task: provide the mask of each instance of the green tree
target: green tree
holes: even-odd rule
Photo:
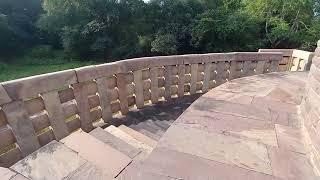
[[[271,46],[273,48],[296,48],[300,46],[304,43],[305,37],[304,35],[313,24],[318,22],[312,21],[315,15],[315,11],[316,0],[267,0],[269,1],[261,0],[244,0],[245,8],[248,13],[260,23],[263,28],[264,37],[264,41],[267,46]]]
[[[36,27],[35,28],[35,23],[41,11],[41,0],[30,0],[26,1],[22,0],[0,0],[0,37],[1,43],[0,48],[1,56],[9,56],[16,55],[20,51],[26,47],[29,47],[39,43],[40,38],[39,38]]]

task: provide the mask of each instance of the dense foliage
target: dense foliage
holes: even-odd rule
[[[147,2],[140,0],[0,0],[0,56],[5,57],[16,56],[20,53],[25,53],[26,49],[30,52],[36,52],[42,56],[48,56],[50,49],[54,52],[62,48],[67,56],[105,60],[113,60],[131,57],[176,54],[212,52],[241,51],[255,51],[259,48],[300,48],[312,50],[316,42],[320,37],[319,0],[151,0]],[[30,48],[37,49],[31,51]]]

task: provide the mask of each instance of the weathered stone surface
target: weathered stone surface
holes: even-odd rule
[[[73,86],[74,88],[74,92],[75,98],[77,102],[77,105],[80,117],[82,131],[83,130],[87,132],[90,132],[93,128],[92,122],[90,118],[90,107],[88,99],[89,91],[89,85],[85,83],[78,83]]]
[[[5,127],[0,128],[0,148],[4,148],[10,145],[15,143],[15,138],[12,132],[9,128],[5,126]]]
[[[252,96],[242,95],[244,94],[239,93],[227,92],[219,89],[219,87],[215,89],[214,89],[203,95],[203,97],[207,97],[212,98],[216,100],[226,101],[241,104],[247,104],[247,105],[251,104],[254,97]]]
[[[65,115],[62,108],[62,105],[59,98],[58,92],[50,92],[42,95],[49,118],[51,126],[53,129],[54,134],[57,140],[59,140],[67,136],[69,133],[65,120]]]
[[[273,148],[269,148],[268,151],[269,151],[272,167],[274,177],[275,176],[282,179],[299,180],[303,179],[310,180],[315,180],[319,178],[314,175],[312,168],[307,157],[301,154],[288,151],[284,149]]]
[[[269,98],[265,98],[257,97],[253,99],[252,104],[253,105],[256,107],[263,109],[267,109],[270,111],[271,115],[276,115],[277,119],[275,120],[280,121],[281,124],[285,125],[289,125],[289,119],[292,114],[296,114],[297,116],[298,106],[294,104],[289,104],[278,101],[270,100]],[[288,122],[282,122],[282,120],[286,120]],[[275,122],[273,118],[272,120],[274,122]]]
[[[145,171],[142,166],[138,163],[132,163],[117,177],[117,180],[176,180],[178,179],[171,177],[166,176],[168,175],[161,175]]]
[[[272,170],[270,164],[266,147],[265,145],[252,141],[243,140],[241,139],[214,133],[208,133],[194,128],[186,127],[180,125],[172,125],[163,137],[159,142],[157,147],[167,148],[173,150],[189,154],[203,158],[216,161],[223,163],[240,167],[253,170],[267,174],[272,174]]]
[[[73,172],[72,172],[68,175],[69,176],[63,179],[65,180],[103,180],[113,180],[114,178],[109,175],[104,171],[87,162],[88,163],[86,163]]]
[[[111,93],[108,92],[110,92],[108,89],[108,82],[107,78],[101,78],[97,80],[98,89],[100,102],[100,105],[102,109],[102,117],[104,121],[105,122],[109,122],[112,118],[111,101]]]
[[[1,167],[0,168],[0,175],[1,179],[5,180],[9,180],[18,174],[14,172],[9,169]]]
[[[11,179],[9,180],[30,180],[25,177],[19,174],[18,174]]]
[[[271,118],[270,113],[268,109],[261,109],[255,106],[251,105],[247,105],[235,103],[233,103],[225,101],[215,100],[212,98],[206,97],[208,98],[201,98],[196,101],[191,107],[192,108],[199,111],[208,112],[219,112],[227,114],[235,115],[236,116],[249,118],[258,120],[267,121],[271,121]]]
[[[169,150],[164,148],[156,148],[149,157],[144,163],[142,167],[144,171],[152,172],[154,173],[181,179],[191,180],[202,180],[206,179],[221,180],[251,180],[255,179],[264,180],[274,180],[273,176],[264,174],[230,165],[218,162],[179,152],[173,150]]]
[[[0,166],[3,167],[9,167],[16,163],[17,162],[22,159],[22,155],[20,149],[16,147],[17,148],[12,149],[9,151],[5,153],[0,156]]]
[[[115,136],[100,128],[96,128],[96,129],[90,132],[90,134],[99,140],[107,144],[128,156],[133,159],[134,157],[138,155],[141,151],[134,147],[128,144],[119,138],[118,138]]]
[[[156,67],[152,68],[150,70],[151,89],[151,100],[153,104],[156,104],[159,100],[159,95],[158,78],[158,68]]]
[[[117,84],[119,96],[121,111],[122,115],[126,115],[129,111],[128,104],[128,100],[127,85],[125,79],[125,74],[124,74],[120,73],[122,74],[117,74]]]
[[[33,97],[36,97],[38,94],[58,89],[62,87],[64,87],[71,84],[77,83],[77,78],[76,74],[74,70],[65,70],[67,71],[63,71],[52,73],[46,74],[15,80],[2,83],[3,86],[6,90],[10,98],[14,100],[25,99]]]
[[[274,126],[270,122],[262,121],[240,117],[237,117],[232,115],[224,114],[213,112],[203,112],[194,110],[190,110],[184,113],[183,117],[178,118],[175,122],[177,124],[183,124],[189,127],[196,128],[204,131],[218,133],[243,139],[248,140],[259,142],[268,145],[273,146],[277,146],[277,140],[275,131]]]
[[[135,91],[136,99],[136,104],[138,108],[143,108],[144,106],[144,98],[143,94],[144,88],[144,84],[146,84],[149,86],[144,89],[150,89],[151,85],[151,84],[148,80],[147,82],[149,83],[144,83],[143,78],[143,74],[142,70],[138,70],[140,71],[135,71],[134,74]]]
[[[31,154],[11,167],[12,169],[26,177],[32,179],[62,179],[68,176],[68,174],[72,172],[82,166],[86,161],[83,159],[76,153],[68,148],[64,145],[58,142],[53,141],[35,152]]]
[[[0,105],[11,102],[11,99],[2,85],[1,83],[0,85]]]
[[[127,127],[127,126],[122,125],[118,127],[119,129],[128,134],[139,141],[144,143],[153,148],[156,147],[157,143],[156,141],[136,131],[132,129]]]
[[[82,131],[78,131],[61,140],[61,142],[67,146],[71,149],[79,153],[79,155],[95,166],[99,169],[105,171],[109,176],[115,177],[131,162],[130,158],[117,150],[106,144],[102,142],[90,135]]]
[[[89,66],[84,67],[75,69],[78,79],[79,82],[92,81],[93,79],[97,79],[105,77],[109,77],[113,75],[119,73],[123,73],[128,71],[125,71],[124,63],[122,62],[112,62],[114,63],[109,63],[97,65]]]
[[[292,56],[292,54],[294,50],[295,49],[259,49],[259,52],[278,52],[283,53],[284,58],[286,56]]]
[[[23,156],[26,156],[40,148],[40,145],[37,139],[32,123],[24,106],[24,102],[20,101],[15,101],[10,103],[3,106],[3,110],[6,114],[7,120],[12,129],[12,131],[16,139],[21,151]]]
[[[272,82],[271,84],[260,81],[262,80],[256,79],[242,78],[240,79],[231,81],[218,87],[220,89],[218,90],[223,90],[228,92],[239,93],[249,96],[265,96],[270,93],[273,89]]]
[[[277,87],[273,89],[266,97],[267,97],[273,100],[277,100],[284,103],[297,104],[299,104],[301,102],[301,98],[297,96],[299,96],[299,94],[296,94],[296,96],[292,96],[292,94],[288,92],[286,92],[288,91],[282,88]],[[300,99],[295,98],[297,97]]]
[[[178,70],[178,74],[179,78],[178,83],[178,97],[183,97],[185,92],[185,65],[179,65]]]
[[[142,142],[141,142],[134,138],[130,135],[114,126],[110,126],[105,129],[105,130],[115,136],[119,138],[124,141],[130,145],[143,151],[151,152],[153,148]]]
[[[278,125],[276,123],[275,127],[277,135],[279,146],[279,148],[282,148],[288,150],[286,151],[291,151],[299,153],[306,154],[307,152],[305,146],[304,140],[303,133],[301,129],[294,129],[290,127],[286,126]]]

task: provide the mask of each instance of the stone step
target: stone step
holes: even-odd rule
[[[157,134],[152,133],[147,130],[143,129],[139,129],[141,130],[137,131],[144,135],[156,141],[159,141],[161,138],[161,136]]]
[[[72,172],[76,170],[86,163],[87,161],[81,157],[75,152],[70,149],[62,143],[55,141],[53,141],[48,144],[34,152],[12,166],[10,168],[17,172],[30,179],[62,179],[68,176]]]
[[[93,136],[102,142],[106,143],[107,144],[128,156],[133,159],[136,156],[142,151],[130,145],[124,141],[108,132],[99,127],[88,133]]]
[[[158,121],[153,121],[157,126],[161,127],[163,131],[165,131],[171,126],[172,122],[168,121],[164,121],[156,120]]]
[[[153,130],[151,131],[149,130],[151,127],[147,125],[143,122],[141,122],[135,125],[131,125],[128,127],[143,134],[147,136],[156,141],[158,141],[161,137],[158,132],[157,130]],[[154,132],[156,133],[153,133]]]
[[[83,131],[80,130],[73,133],[60,141],[68,147],[78,153],[82,157],[96,167],[106,173],[112,177],[116,177],[132,160],[126,155],[106,144],[100,141],[91,135]]]
[[[147,136],[143,135],[143,134],[136,131],[126,126],[122,125],[121,124],[118,128],[123,131],[130,135],[141,142],[142,142],[153,148],[155,148],[157,144],[157,142],[156,141],[152,139]]]
[[[106,131],[115,136],[124,141],[130,145],[143,151],[150,153],[153,149],[153,148],[142,142],[141,142],[125,132],[116,127],[112,125],[104,129]]]
[[[142,121],[144,122],[139,122],[137,125],[136,124],[137,128],[146,130],[152,133],[156,134],[158,130],[162,129],[158,127],[153,124],[151,124],[151,123],[147,121]]]

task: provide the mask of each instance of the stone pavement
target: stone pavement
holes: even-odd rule
[[[248,77],[231,81],[216,88],[198,99],[176,120],[160,140],[157,146],[146,160],[141,167],[135,167],[135,173],[139,174],[150,173],[169,179],[202,180],[253,180],[311,180],[320,179],[314,175],[313,169],[308,160],[301,130],[301,124],[298,113],[304,90],[307,73],[303,72],[296,73],[275,73]]]

